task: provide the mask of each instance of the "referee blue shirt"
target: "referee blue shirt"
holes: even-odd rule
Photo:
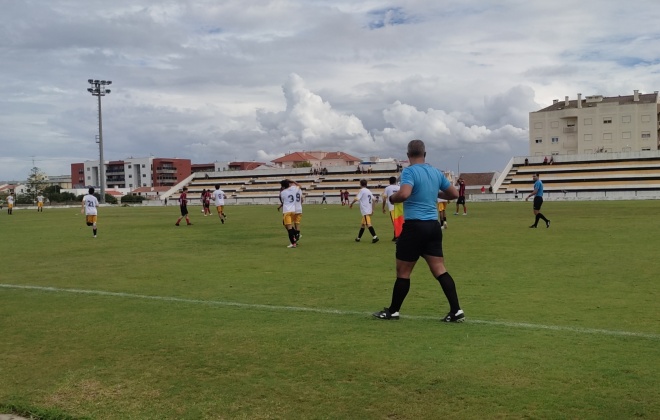
[[[539,197],[543,197],[543,184],[539,178],[535,183],[534,186],[534,188],[537,192],[535,196]]]
[[[404,214],[404,220],[438,220],[437,205],[437,198],[439,190],[445,190],[449,188],[451,184],[440,170],[426,163],[422,164],[417,164],[407,167],[402,171],[401,180],[401,185],[412,185],[412,192],[408,199],[403,202]]]

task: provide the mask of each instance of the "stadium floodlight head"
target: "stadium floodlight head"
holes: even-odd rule
[[[99,84],[100,82],[100,80],[94,80],[93,84],[94,83],[95,84]]]
[[[88,79],[88,83],[92,84],[93,83],[93,79]]]
[[[87,92],[93,93],[93,89],[91,88],[86,89],[89,91]]]
[[[105,91],[106,95],[107,94],[111,93],[111,90],[107,89]]]
[[[107,86],[108,85],[112,84],[112,81],[106,81]]]

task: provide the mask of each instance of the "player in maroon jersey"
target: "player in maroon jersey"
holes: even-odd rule
[[[188,202],[187,198],[187,194],[188,188],[184,187],[182,192],[178,200],[180,207],[181,215],[182,216],[177,219],[175,226],[179,226],[180,221],[185,217],[187,224],[188,225],[192,225],[189,218],[188,214],[187,203]]]

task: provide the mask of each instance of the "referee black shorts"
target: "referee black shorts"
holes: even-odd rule
[[[536,196],[534,197],[533,208],[535,210],[540,210],[543,203],[543,198],[540,196]]]
[[[466,201],[465,200],[465,196],[459,196],[457,200],[457,205],[464,205]]]
[[[414,262],[418,260],[420,256],[426,255],[430,256],[443,257],[442,242],[442,232],[440,223],[436,220],[405,220],[402,231],[396,243],[396,258],[401,261]]]

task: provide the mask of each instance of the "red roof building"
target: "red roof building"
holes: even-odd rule
[[[344,166],[356,166],[360,163],[361,159],[343,152],[306,151],[301,151],[288,154],[272,161],[276,165],[283,168],[288,168],[304,166],[304,164],[309,164],[313,167]]]

